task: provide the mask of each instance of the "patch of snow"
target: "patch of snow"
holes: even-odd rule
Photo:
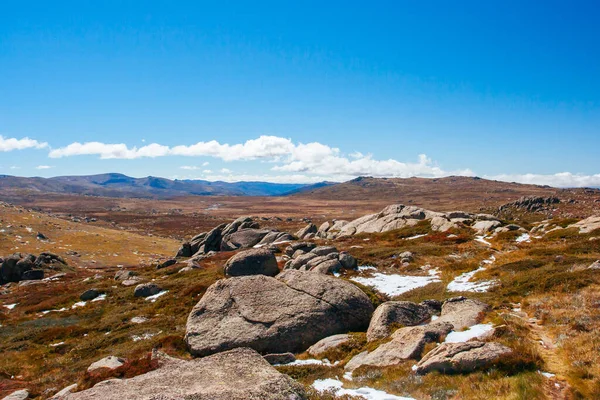
[[[158,298],[168,293],[168,290],[164,290],[154,295],[146,297],[146,300],[151,302],[155,302]]]
[[[148,321],[148,319],[144,317],[134,317],[129,320],[133,323],[140,324]]]
[[[163,332],[161,331],[160,331],[156,333],[145,333],[141,335],[135,335],[131,336],[132,340],[135,342],[143,340],[147,340],[152,338],[153,337]]]
[[[18,306],[18,303],[16,303],[12,304],[4,305],[2,306],[10,310],[14,309],[17,304]]]
[[[360,272],[371,270],[377,270],[377,268],[373,266],[370,266],[366,265],[364,266],[358,266],[357,269]]]
[[[53,347],[57,347],[64,344],[66,342],[57,342],[59,343],[50,344],[49,346]]]
[[[539,373],[545,377],[549,379],[555,377],[556,375],[552,373],[539,371],[537,372]]]
[[[423,237],[427,236],[427,234],[419,234],[417,235],[412,236],[410,237],[404,239],[406,240],[415,240],[420,238]]]
[[[352,381],[353,379],[352,372],[350,371],[348,371],[344,373],[343,378],[345,380]]]
[[[92,300],[90,301],[92,302],[96,302],[105,300],[107,296],[106,294],[100,294],[100,295]]]
[[[468,329],[464,331],[451,331],[446,337],[445,342],[450,343],[458,343],[465,342],[471,339],[476,338],[482,337],[490,332],[494,329],[492,324],[478,324],[472,326]]]
[[[485,240],[487,238],[483,235],[479,236],[476,236],[474,240],[478,242],[482,243],[488,246],[492,246],[491,243]]]
[[[397,275],[388,275],[381,273],[375,273],[370,277],[354,277],[349,279],[367,286],[372,286],[380,292],[392,296],[396,296],[417,288],[426,286],[431,283],[440,282],[439,276],[435,275],[423,276]]]
[[[460,275],[447,285],[447,290],[451,292],[479,292],[477,293],[487,292],[491,287],[495,285],[495,281],[486,281],[470,282],[471,278],[477,273],[486,269],[484,267],[480,267],[473,271],[467,272]]]
[[[312,385],[313,388],[319,392],[330,391],[334,392],[336,396],[342,396],[346,395],[353,396],[357,396],[369,400],[414,400],[413,398],[403,397],[386,393],[386,392],[368,387],[363,387],[356,389],[344,389],[342,382],[336,379],[327,378],[329,379],[316,380]]]
[[[70,308],[74,309],[79,307],[83,307],[87,304],[86,301],[81,301],[76,303]]]
[[[284,364],[277,364],[276,366],[284,365],[287,366],[293,366],[314,365],[321,365],[329,367],[331,367],[335,366],[339,364],[339,360],[332,364],[328,359],[317,360],[319,359],[305,359],[303,360],[296,360],[290,363]]]
[[[432,315],[431,318],[431,320],[432,322],[438,319],[440,317],[436,315]]]
[[[524,233],[515,239],[516,244],[517,243],[523,243],[521,242],[530,243],[531,241],[531,237],[528,233]]]
[[[30,227],[26,227],[26,230],[30,233],[34,230]]]

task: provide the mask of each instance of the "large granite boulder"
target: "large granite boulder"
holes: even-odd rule
[[[301,352],[321,339],[331,335],[366,329],[373,312],[373,307],[368,297],[360,289],[348,282],[321,274],[291,270],[286,270],[274,278],[263,275],[239,277],[221,280],[212,285],[191,312],[188,318],[185,339],[192,355],[203,356],[238,347],[250,347],[262,353]]]
[[[445,301],[442,306],[441,315],[437,322],[448,322],[453,325],[455,331],[460,331],[479,323],[483,318],[489,307],[488,305],[480,301],[466,298],[466,297],[460,297],[452,298]]]
[[[397,365],[403,361],[411,359],[419,359],[426,344],[432,342],[438,341],[452,330],[452,325],[448,323],[439,323],[435,322],[427,325],[402,328],[397,330],[392,336],[392,340],[381,345],[371,352],[366,351],[358,354],[349,361],[344,368],[348,371],[353,371],[359,367],[365,365],[381,367]]]
[[[416,367],[417,374],[425,374],[429,372],[436,371],[447,374],[460,373],[465,373],[491,366],[502,357],[510,354],[512,350],[506,346],[496,343],[486,343],[478,341],[470,341],[462,343],[444,343],[426,354]]]
[[[257,249],[251,249],[243,251],[235,255],[228,260],[225,265],[225,274],[228,276],[241,276],[263,274],[261,275],[273,276],[277,275],[279,271],[275,255],[267,249],[259,248]]]
[[[393,327],[412,326],[420,324],[430,319],[429,309],[425,306],[406,301],[389,301],[378,306],[373,315],[367,331],[367,338],[368,342],[388,337],[392,332]]]
[[[63,396],[64,400],[179,400],[189,399],[216,400],[220,399],[237,400],[253,399],[292,400],[306,399],[303,387],[288,376],[280,373],[275,369],[256,352],[246,348],[241,348],[190,361],[177,359],[163,355],[159,356],[159,369],[128,379],[112,379],[98,383],[93,388]]]

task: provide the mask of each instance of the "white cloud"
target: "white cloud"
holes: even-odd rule
[[[39,149],[44,148],[48,146],[48,144],[44,142],[38,142],[37,140],[31,139],[27,137],[21,139],[11,138],[5,138],[0,134],[0,152],[6,152],[16,150],[22,150],[32,148]]]
[[[18,166],[11,166],[10,169],[12,170],[16,170],[22,168]]]
[[[179,145],[171,147],[155,143],[142,146],[129,148],[126,144],[107,144],[99,142],[73,143],[65,147],[51,150],[48,156],[56,158],[80,155],[96,155],[103,159],[125,159],[150,158],[167,156],[212,157],[227,161],[240,161],[257,160],[274,163],[271,169],[274,175],[235,175],[227,168],[221,169],[219,175],[212,175],[212,170],[202,169],[205,179],[233,181],[246,180],[263,180],[271,182],[283,182],[287,179],[307,183],[325,180],[341,182],[360,176],[389,177],[440,177],[452,175],[475,176],[471,169],[445,170],[424,154],[419,155],[417,160],[411,162],[392,159],[377,160],[372,154],[363,154],[357,150],[345,156],[338,148],[317,142],[305,143],[295,143],[291,139],[275,136],[261,136],[257,138],[234,144],[220,143],[215,140],[188,145]],[[582,175],[565,172],[551,175],[533,174],[525,174],[486,176],[484,178],[523,183],[545,184],[560,187],[600,186],[600,175]],[[202,168],[194,165],[179,167],[185,170],[198,171]],[[210,165],[207,161],[202,163],[202,167]]]
[[[54,167],[52,166],[44,165],[40,165],[36,167],[37,170],[41,170],[50,169]]]
[[[600,187],[600,174],[590,175],[575,174],[568,172],[560,172],[562,173],[550,174],[511,174],[489,175],[484,175],[483,178],[509,182],[514,182],[526,184],[546,185],[556,187]]]

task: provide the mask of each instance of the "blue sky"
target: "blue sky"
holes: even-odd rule
[[[324,179],[340,181],[359,175],[388,176],[439,176],[461,174],[563,186],[600,186],[600,86],[599,3],[591,1],[439,1],[303,2],[259,1],[184,2],[168,1],[5,1],[0,8],[0,174],[51,176],[108,172],[183,178],[312,182]]]

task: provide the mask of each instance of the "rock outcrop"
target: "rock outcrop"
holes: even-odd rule
[[[256,249],[251,249],[243,251],[235,255],[228,260],[225,265],[225,274],[232,277],[239,276],[255,275],[260,274],[270,276],[274,276],[278,274],[279,270],[275,256],[272,252],[267,249],[261,248]]]
[[[600,229],[600,216],[593,216],[582,220],[574,224],[568,226],[568,228],[577,228],[581,234],[590,233],[595,230]]]
[[[143,284],[139,284],[134,290],[134,297],[147,297],[155,295],[161,292],[162,288],[156,284],[154,283],[147,283]]]
[[[321,274],[289,270],[281,273],[275,278],[259,275],[231,278],[218,281],[210,287],[188,317],[185,339],[191,353],[197,356],[203,356],[238,347],[250,347],[262,353],[301,352],[321,339],[332,335],[366,329],[374,309],[368,297],[360,289],[348,282]]]
[[[502,357],[510,354],[512,350],[506,346],[496,343],[486,343],[478,341],[470,341],[462,343],[444,343],[430,352],[426,354],[416,367],[417,374],[425,374],[433,371],[437,371],[448,374],[459,373],[465,373],[488,367],[492,365]]]
[[[367,332],[367,341],[372,341],[388,337],[392,332],[393,327],[412,326],[420,324],[430,319],[429,309],[425,306],[406,301],[390,301],[379,305],[373,314]]]
[[[16,253],[8,257],[2,259],[0,263],[0,284],[11,282],[18,282],[22,280],[39,280],[44,278],[44,269],[54,269],[67,264],[63,258],[55,254],[47,252],[43,252],[36,256],[32,254],[20,253]]]
[[[252,399],[297,400],[305,399],[306,395],[302,386],[286,375],[280,373],[275,369],[257,353],[251,349],[241,348],[190,361],[181,360],[161,355],[159,369],[128,379],[112,379],[98,383],[92,388],[80,392],[67,394],[63,399],[68,400],[123,400],[169,400],[198,399],[215,400],[219,399],[238,400]]]
[[[379,346],[374,350],[370,352],[365,351],[355,356],[346,364],[345,369],[348,371],[353,371],[359,367],[365,365],[381,367],[396,365],[406,360],[420,358],[424,348],[427,343],[439,341],[444,336],[448,334],[453,328],[451,324],[442,322],[440,323],[436,322],[426,325],[402,328],[397,330],[392,336],[392,340]]]
[[[496,217],[485,214],[473,214],[460,211],[444,212],[437,212],[428,210],[414,206],[407,206],[400,204],[388,206],[378,213],[364,216],[350,222],[343,221],[329,222],[324,223],[315,236],[330,239],[362,233],[380,233],[416,225],[422,221],[428,221],[433,231],[445,232],[451,229],[463,226],[470,226],[479,221],[487,220],[492,221],[498,226],[501,224]]]
[[[176,257],[199,257],[212,252],[236,250],[242,248],[248,248],[256,246],[261,246],[294,240],[294,237],[288,233],[275,230],[260,229],[259,223],[248,217],[241,217],[228,224],[222,224],[212,229],[211,231],[202,233],[194,237],[188,242],[183,243],[177,253]]]
[[[340,269],[356,269],[358,264],[355,258],[347,252],[339,252],[334,246],[319,246],[315,247],[305,247],[309,252],[305,252],[304,248],[300,248],[294,251],[292,258],[285,265],[284,269],[292,269],[304,271],[312,271],[327,274],[337,273]]]

